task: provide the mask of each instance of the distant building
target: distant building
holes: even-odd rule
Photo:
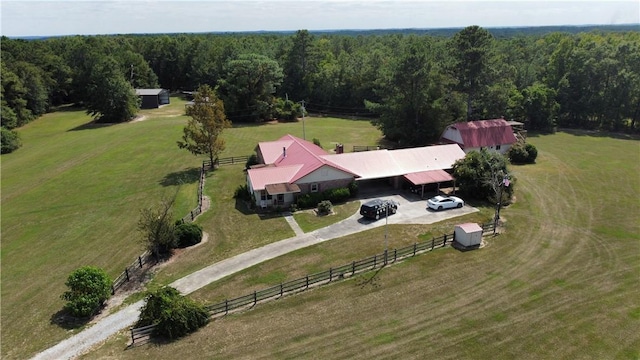
[[[474,150],[478,151],[484,148],[488,150],[496,151],[504,155],[517,140],[511,125],[504,119],[493,119],[491,120],[484,120],[456,123],[448,126],[444,131],[440,139],[442,143],[458,144],[466,154]]]
[[[169,104],[170,100],[169,91],[165,89],[136,89],[136,95],[141,98],[141,109],[149,109],[158,108],[162,105]]]

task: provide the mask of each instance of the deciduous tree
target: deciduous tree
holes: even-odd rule
[[[186,126],[184,127],[182,141],[176,142],[181,149],[186,149],[194,155],[199,155],[206,154],[213,165],[219,154],[225,147],[225,142],[221,135],[224,129],[231,127],[231,123],[226,116],[223,102],[219,99],[209,85],[204,85],[199,87],[195,96],[193,104],[187,108],[187,115],[191,117]]]
[[[172,208],[176,198],[177,193],[171,198],[163,198],[158,205],[146,208],[141,210],[140,218],[138,222],[138,229],[141,235],[141,240],[148,250],[157,258],[164,256],[170,253],[172,249],[176,247],[177,243],[177,237],[175,231],[175,223],[173,217]]]
[[[253,54],[244,54],[235,59],[231,60],[226,64],[224,77],[219,80],[217,90],[225,105],[229,118],[234,121],[244,121],[269,120],[273,117],[276,88],[282,83],[283,73],[277,62],[263,55]]]

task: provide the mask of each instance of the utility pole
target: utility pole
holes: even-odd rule
[[[386,266],[388,255],[387,257],[388,251],[388,211],[389,205],[390,204],[386,203],[385,210],[385,244],[384,259],[384,263]]]
[[[303,131],[303,140],[306,140],[305,123],[305,107],[304,105],[305,101],[303,100],[301,101],[302,109],[302,113]]]

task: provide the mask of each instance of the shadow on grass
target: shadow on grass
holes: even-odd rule
[[[198,167],[188,169],[167,174],[159,183],[163,186],[174,186],[184,184],[189,184],[194,183],[199,181],[200,177],[200,168]]]
[[[123,124],[121,123],[102,123],[94,121],[92,121],[75,127],[68,130],[66,131],[76,131],[87,130],[96,129],[113,126],[114,125]]]
[[[66,310],[62,309],[52,315],[50,319],[50,323],[66,330],[72,330],[80,328],[86,325],[91,321],[92,317],[80,318],[74,317],[70,315]],[[96,314],[103,310],[103,306]]]
[[[381,286],[378,282],[379,278],[378,279],[378,275],[384,268],[384,266],[379,268],[370,276],[369,277],[369,273],[363,275],[361,279],[362,280],[356,281],[356,285],[363,289],[366,287],[377,288]]]
[[[255,211],[251,209],[250,208],[247,202],[247,201],[237,198],[235,200],[235,209],[240,212],[244,215],[250,215],[255,214]]]
[[[640,134],[636,133],[611,132],[607,131],[578,129],[565,128],[561,128],[556,131],[561,132],[569,134],[576,136],[585,136],[605,138],[611,138],[625,140],[640,140]],[[530,138],[536,138],[544,136],[553,135],[553,133],[536,132],[528,132],[527,137]]]

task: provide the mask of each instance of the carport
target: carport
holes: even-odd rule
[[[442,145],[392,150],[385,149],[363,152],[324,155],[323,158],[352,172],[357,175],[356,181],[359,185],[380,184],[380,180],[386,181],[394,188],[399,188],[403,177],[413,184],[422,186],[422,195],[424,195],[424,185],[437,183],[439,189],[440,183],[455,180],[443,169],[451,169],[455,161],[464,158],[465,154],[457,144]]]
[[[440,188],[440,184],[443,182],[453,181],[454,194],[455,192],[455,180],[450,174],[443,170],[431,170],[425,171],[412,173],[404,175],[405,179],[415,186],[421,186],[421,192],[420,194],[421,198],[424,198],[424,191],[425,185],[430,184],[437,183],[438,187],[438,193]]]

